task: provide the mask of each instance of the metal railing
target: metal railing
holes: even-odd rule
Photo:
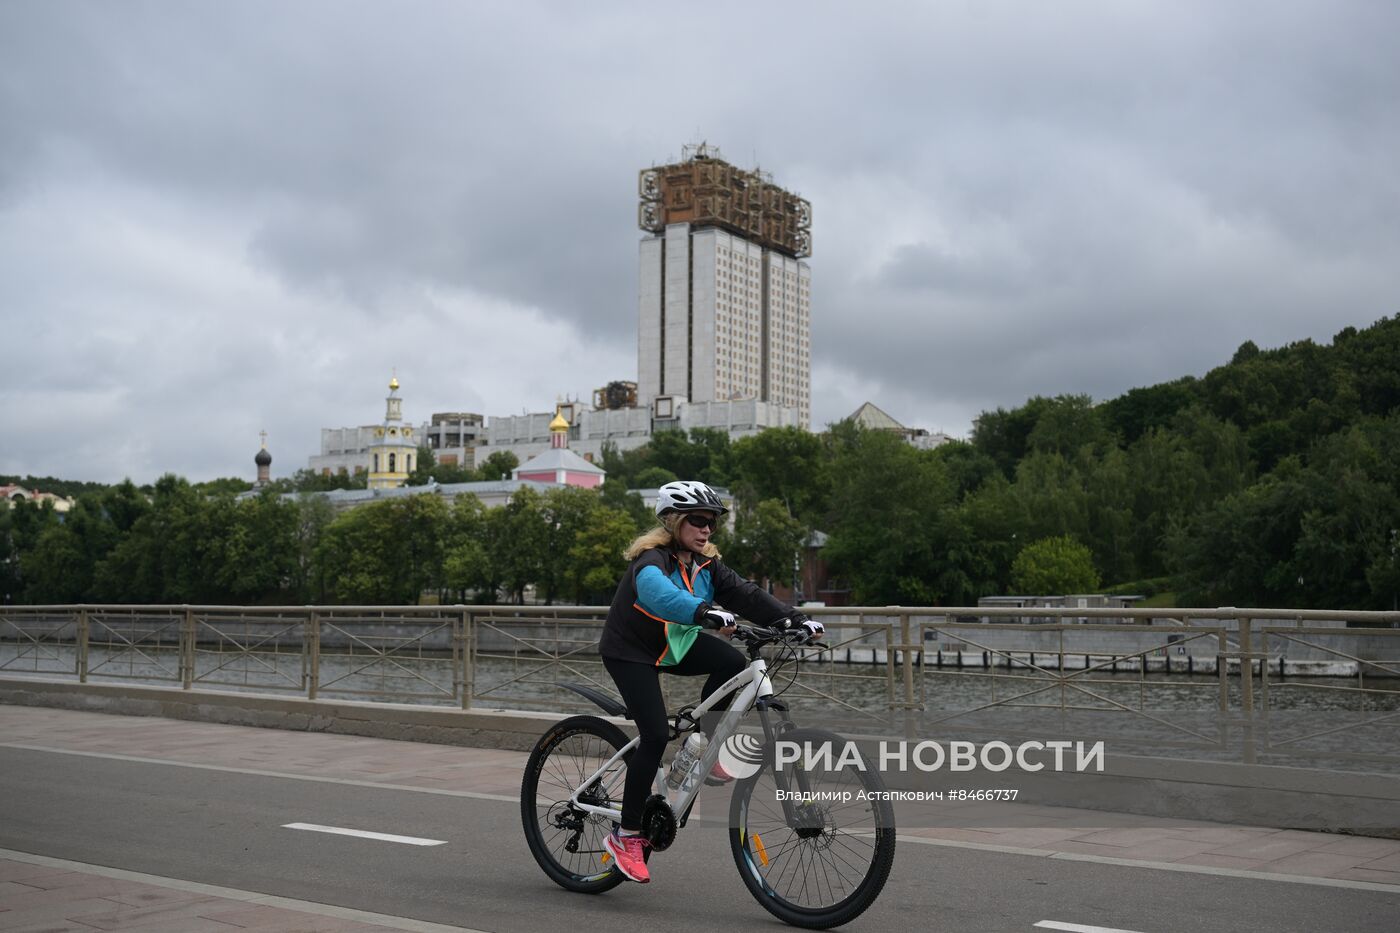
[[[1220,733],[1191,722],[1186,713],[1209,712],[1255,729],[1257,714],[1298,709],[1301,697],[1325,695],[1330,708],[1370,713],[1364,725],[1400,720],[1400,613],[1262,609],[1173,609],[964,607],[843,607],[806,610],[828,623],[827,651],[786,665],[776,681],[792,697],[848,723],[901,723],[909,730],[974,728],[991,710],[1028,719],[1105,714],[1138,721],[1159,740],[1220,744]],[[81,605],[0,607],[0,673],[76,677],[79,681],[134,682],[196,688],[478,707],[577,709],[585,705],[556,682],[573,681],[613,689],[596,651],[606,606],[240,607]],[[1353,726],[1329,722],[1271,736],[1272,745],[1298,748]],[[698,689],[681,678],[663,678],[663,684],[689,703]]]

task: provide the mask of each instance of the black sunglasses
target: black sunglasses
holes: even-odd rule
[[[707,528],[712,530],[717,527],[717,519],[713,518],[707,518],[694,514],[689,514],[684,517],[686,522],[693,527],[698,528]]]

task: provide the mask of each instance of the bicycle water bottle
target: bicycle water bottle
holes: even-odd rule
[[[673,789],[689,789],[688,779],[708,747],[708,740],[700,731],[691,734],[675,757],[666,779],[667,785]]]

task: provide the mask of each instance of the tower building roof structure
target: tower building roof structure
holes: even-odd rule
[[[774,184],[768,173],[741,169],[724,160],[717,148],[702,143],[684,148],[682,161],[639,171],[639,226],[650,233],[661,234],[668,224],[688,223],[696,227],[719,226],[759,245],[799,259],[812,255],[811,222],[811,202]]]

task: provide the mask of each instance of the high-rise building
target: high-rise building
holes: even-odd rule
[[[802,259],[811,254],[811,207],[807,201],[774,185],[767,174],[742,170],[724,161],[716,149],[703,144],[685,149],[681,163],[642,170],[639,177],[639,225],[650,234],[640,244],[638,403],[667,418],[674,402],[760,401],[797,411],[800,426],[810,428],[810,269]]]

